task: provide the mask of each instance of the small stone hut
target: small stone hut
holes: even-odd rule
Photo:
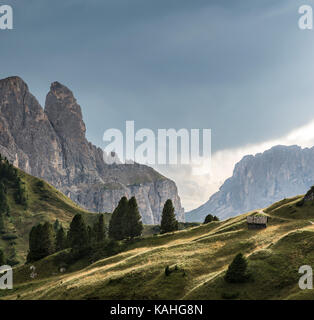
[[[248,216],[247,219],[248,229],[262,229],[267,227],[268,217],[266,216],[261,215],[257,215],[255,216]]]

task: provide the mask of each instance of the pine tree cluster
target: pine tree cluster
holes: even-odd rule
[[[67,248],[71,248],[71,258],[78,259],[86,255],[95,248],[100,245],[103,244],[106,238],[106,227],[104,221],[104,214],[99,214],[97,221],[94,223],[93,228],[87,226],[83,217],[81,214],[76,214],[73,218],[67,233],[58,219],[52,225],[48,222],[34,226],[30,231],[29,240],[29,251],[27,259],[28,262],[36,261],[41,259],[56,252],[61,251]]]
[[[29,252],[27,257],[27,261],[30,262],[39,260],[55,252],[55,235],[53,227],[48,221],[46,223],[35,226],[31,229],[29,237]]]
[[[136,199],[134,196],[129,201],[126,197],[122,197],[111,216],[108,230],[105,223],[103,214],[99,214],[93,225],[87,225],[81,214],[76,214],[73,218],[68,231],[68,233],[57,219],[52,225],[48,222],[34,226],[31,230],[29,237],[29,251],[27,261],[31,262],[39,260],[55,252],[61,251],[69,247],[72,261],[84,257],[89,256],[91,260],[102,255],[110,255],[116,253],[121,249],[119,246],[124,244],[119,240],[130,240],[142,235],[143,226]],[[164,206],[162,216],[161,227],[162,233],[178,230],[178,222],[175,217],[173,204],[171,200],[167,200]]]
[[[132,239],[136,237],[141,235],[143,230],[143,226],[136,199],[134,196],[129,201],[126,197],[122,197],[112,215],[109,225],[109,237],[115,240]]]

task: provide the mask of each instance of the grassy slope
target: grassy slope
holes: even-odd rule
[[[4,298],[17,299],[209,299],[234,298],[242,299],[313,298],[314,294],[300,291],[297,286],[299,277],[298,268],[304,264],[313,265],[314,257],[314,203],[308,203],[301,207],[294,205],[301,197],[296,197],[278,203],[265,210],[271,219],[266,230],[248,230],[246,224],[246,214],[221,222],[216,222],[165,235],[160,235],[146,238],[129,245],[128,250],[115,256],[101,260],[79,270],[80,266],[74,266],[64,274],[58,273],[59,262],[57,254],[35,264],[39,276],[33,281],[29,276],[29,266],[23,266],[15,269],[14,291],[0,292]],[[223,279],[225,269],[239,251],[248,257],[250,270],[255,281],[244,284],[226,284]],[[166,264],[179,269],[166,278],[164,271]]]
[[[17,260],[24,263],[28,248],[28,237],[31,227],[38,223],[48,221],[52,223],[57,219],[61,222],[64,227],[67,227],[76,213],[82,213],[86,219],[90,224],[95,218],[96,214],[90,213],[84,210],[78,206],[67,197],[50,185],[42,180],[29,175],[19,169],[19,175],[26,186],[28,198],[28,208],[26,209],[22,206],[15,203],[13,195],[14,189],[8,189],[8,199],[11,210],[10,211],[10,217],[6,217],[5,221],[7,229],[7,234],[11,234],[18,237],[12,241],[8,240],[3,240],[0,236],[0,247],[5,249],[7,256],[11,255],[12,247],[15,248],[17,255]],[[109,215],[105,215],[107,222],[109,219]],[[42,181],[42,186],[37,182]]]

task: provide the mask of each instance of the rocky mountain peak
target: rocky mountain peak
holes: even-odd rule
[[[42,108],[36,99],[29,91],[27,84],[19,77],[15,76],[0,80],[0,117],[5,117],[7,122],[9,123],[13,131],[18,134],[21,134],[21,130],[25,129],[26,124],[30,127],[29,130],[33,130],[32,122],[39,122],[43,120],[47,120]]]
[[[28,91],[28,87],[26,83],[20,77],[16,76],[11,76],[13,77],[10,77],[3,79],[0,80],[0,88],[11,88],[13,91],[18,92],[23,92]]]
[[[45,112],[47,115],[49,120],[56,131],[60,136],[70,138],[74,138],[76,139],[85,137],[86,129],[85,123],[84,123],[80,106],[77,102],[71,90],[70,90],[65,86],[58,82],[52,82],[49,93],[47,94],[45,106]]]
[[[15,76],[14,77],[10,77],[2,80],[0,80],[0,93],[1,105],[2,109],[6,109],[10,105],[10,101],[16,101],[16,107],[14,111],[17,112],[21,112],[24,106],[25,98],[28,92],[28,88],[27,84],[20,78]],[[8,112],[8,110],[5,111]]]
[[[136,196],[143,222],[147,224],[154,224],[160,222],[163,205],[167,199],[172,199],[178,220],[184,221],[184,211],[174,182],[162,176],[153,169],[147,166],[134,164],[120,165],[106,165],[103,158],[103,151],[86,140],[85,133],[86,129],[83,121],[81,109],[72,92],[65,86],[58,82],[53,82],[46,98],[45,111],[32,94],[28,91],[28,87],[20,77],[12,77],[0,81],[0,153],[5,156],[16,166],[32,175],[45,179],[81,206],[89,210],[97,212],[112,212],[123,195],[129,197]]]
[[[314,183],[313,161],[314,157],[314,147],[302,149],[301,147],[295,145],[291,146],[284,146],[280,145],[255,155],[246,156],[239,162],[235,166],[232,177],[228,178],[220,188],[218,192],[211,196],[207,202],[198,208],[191,211],[186,216],[188,221],[202,221],[206,215],[210,213],[224,219],[252,210],[265,207],[284,198],[288,198],[300,194],[304,194]]]
[[[313,201],[314,199],[314,186],[311,187],[311,188],[306,194],[303,199],[305,201]]]
[[[71,90],[64,85],[59,82],[56,81],[51,84],[49,94],[48,92],[48,96],[51,95],[55,97],[58,100],[63,103],[67,103],[65,105],[65,107],[70,107],[76,105],[76,100]]]

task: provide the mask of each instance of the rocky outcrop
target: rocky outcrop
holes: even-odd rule
[[[305,203],[303,202],[314,201],[314,186],[312,186],[310,190],[306,193],[303,199],[303,201],[301,201],[301,204]]]
[[[297,146],[276,146],[260,154],[246,156],[235,166],[233,176],[225,181],[218,192],[211,196],[208,202],[196,209],[186,214],[186,221],[203,221],[206,215],[210,213],[216,215],[221,219],[225,219],[252,210],[265,207],[279,200],[297,195],[306,193],[309,188],[314,184],[314,171],[313,167],[314,153],[314,148],[307,148],[303,149]]]
[[[25,82],[18,77],[11,77],[0,81],[0,153],[5,156],[17,166],[28,173],[46,180],[86,209],[96,212],[112,212],[122,196],[135,196],[138,202],[143,221],[147,224],[155,224],[160,222],[162,208],[166,200],[170,198],[174,204],[177,217],[180,221],[184,221],[184,211],[182,207],[175,183],[161,175],[150,167],[137,164],[119,164],[107,165],[103,159],[103,151],[90,143],[85,137],[86,128],[82,116],[81,109],[72,93],[68,88],[57,82],[52,84],[46,99],[45,111],[40,105],[36,99],[29,91]]]

